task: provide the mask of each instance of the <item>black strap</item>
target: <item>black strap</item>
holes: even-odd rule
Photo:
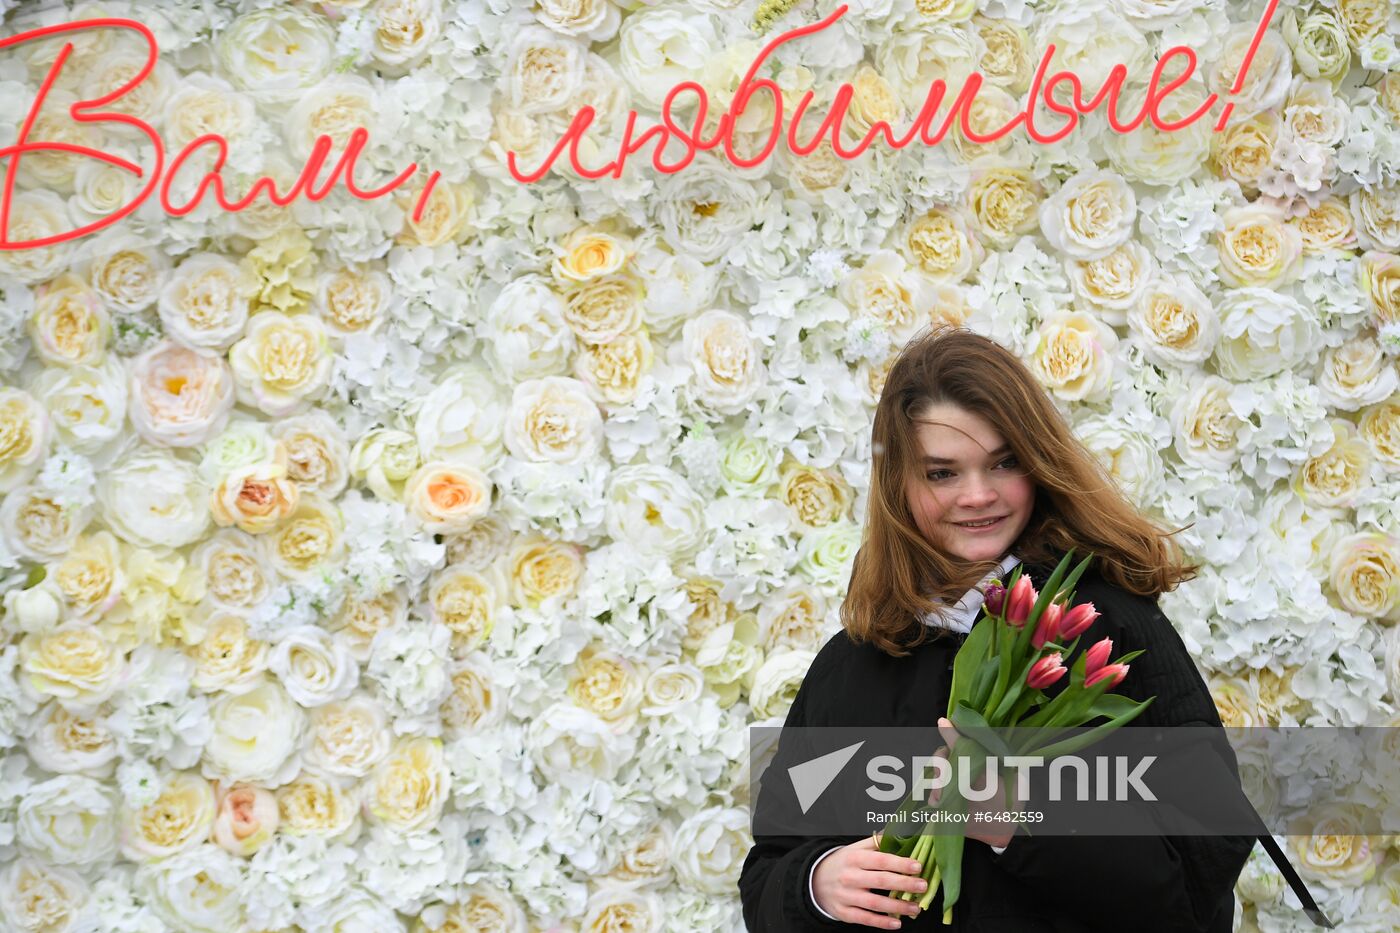
[[[1316,926],[1331,929],[1336,927],[1328,920],[1316,903],[1306,886],[1272,835],[1267,833],[1262,833],[1257,837],[1303,906],[1303,910]]]

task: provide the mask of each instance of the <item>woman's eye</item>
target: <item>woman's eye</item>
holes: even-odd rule
[[[926,478],[931,481],[937,481],[944,477],[939,474],[947,474],[951,475],[949,471],[943,470],[935,470],[926,474]],[[1014,456],[1005,458],[997,464],[1002,467],[1007,464],[1017,465],[1017,460]]]

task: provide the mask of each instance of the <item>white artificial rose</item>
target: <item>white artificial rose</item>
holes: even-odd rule
[[[1299,466],[1291,487],[1306,503],[1323,508],[1347,508],[1352,505],[1361,489],[1368,483],[1371,461],[1369,449],[1354,425],[1339,418],[1329,420],[1334,442],[1326,451],[1309,459]]]
[[[419,449],[413,436],[405,432],[386,428],[373,428],[362,436],[353,446],[351,452],[351,467],[353,474],[381,499],[396,501],[401,498],[403,485],[421,463]]]
[[[633,662],[619,654],[590,644],[580,652],[569,672],[566,693],[575,704],[593,713],[610,724],[615,731],[629,730],[637,720],[644,679]]]
[[[14,825],[15,837],[24,848],[51,863],[82,866],[98,865],[113,857],[117,850],[119,802],[112,788],[105,783],[80,775],[61,775],[29,786],[19,801]]]
[[[1400,542],[1388,535],[1363,531],[1346,536],[1335,544],[1329,569],[1331,586],[1347,610],[1366,617],[1389,622],[1400,621]]]
[[[487,471],[497,465],[504,451],[502,434],[507,418],[507,403],[495,380],[480,364],[470,363],[455,368],[437,379],[434,389],[420,402],[413,427],[421,455],[431,459],[472,464]]]
[[[1400,251],[1400,183],[1384,183],[1358,189],[1351,194],[1350,203],[1355,222],[1358,243],[1363,249],[1393,252]]]
[[[199,545],[192,557],[191,565],[204,570],[206,593],[216,606],[233,610],[246,610],[256,606],[270,591],[271,573],[258,549],[249,536],[231,529],[219,532]]]
[[[1087,92],[1093,93],[1103,86],[1113,68],[1121,63],[1132,76],[1151,70],[1152,46],[1136,26],[1106,4],[1077,4],[1060,6],[1036,22],[1034,48],[1043,50],[1054,44],[1055,54],[1049,65],[1049,75],[1064,70],[1077,74]],[[1067,89],[1061,84],[1060,95],[1067,95]]]
[[[121,433],[126,419],[128,398],[126,374],[117,358],[110,357],[97,367],[47,367],[37,375],[30,387],[34,396],[42,398],[58,437],[80,454],[91,455],[98,452]],[[23,446],[16,434],[8,434],[3,442],[11,457]],[[0,427],[0,432],[15,430],[11,424]],[[8,410],[0,409],[0,418],[8,418]],[[6,454],[0,452],[0,464],[6,459]]]
[[[319,836],[331,841],[352,843],[361,832],[360,809],[361,790],[356,785],[342,784],[338,779],[304,773],[277,791],[279,814],[279,833],[290,836]]]
[[[215,611],[205,620],[205,634],[200,642],[189,649],[196,665],[191,684],[198,689],[208,692],[223,691],[236,694],[245,693],[257,687],[263,681],[262,674],[268,667],[268,644],[250,636],[247,623],[242,617],[231,612]]]
[[[44,863],[27,855],[22,855],[0,870],[0,917],[6,918],[8,928],[21,933],[75,933],[88,927],[93,915],[90,888],[80,875],[68,869]]]
[[[1227,37],[1219,58],[1207,69],[1208,82],[1212,91],[1228,99],[1235,107],[1234,118],[1242,119],[1279,106],[1285,98],[1292,76],[1292,55],[1286,42],[1276,29],[1267,30],[1258,45],[1254,47],[1257,23],[1240,23]],[[1252,48],[1254,52],[1240,92],[1232,93],[1245,56]]]
[[[348,482],[350,450],[343,429],[327,411],[317,409],[301,415],[279,420],[272,428],[272,435],[281,442],[286,452],[288,477],[303,490],[334,498],[344,490]]]
[[[412,928],[412,933],[467,933],[528,933],[526,912],[516,897],[508,891],[489,882],[479,882],[469,886],[456,903],[436,903],[424,909]]]
[[[1297,871],[1303,878],[1351,889],[1360,888],[1372,879],[1383,854],[1377,838],[1362,832],[1362,828],[1374,820],[1374,816],[1355,803],[1328,802],[1308,809],[1306,824],[1299,824],[1300,835],[1290,835],[1289,841]],[[1301,835],[1302,829],[1309,831]]]
[[[513,280],[499,293],[487,312],[483,337],[486,342],[487,354],[500,374],[513,383],[526,379],[558,374],[565,370],[576,343],[573,333],[565,324],[563,299],[549,287],[547,280],[537,275],[526,275]]]
[[[216,805],[214,789],[206,779],[192,772],[176,772],[166,776],[156,799],[142,807],[124,807],[122,817],[121,850],[126,858],[136,861],[158,860],[182,853],[207,841],[214,822]]]
[[[298,413],[319,397],[329,382],[333,361],[325,329],[319,318],[309,315],[288,316],[277,311],[264,311],[254,316],[247,326],[245,336],[234,345],[228,355],[237,385],[239,401],[275,418]]]
[[[1240,451],[1248,424],[1231,403],[1234,386],[1219,376],[1207,375],[1198,379],[1189,391],[1178,398],[1173,406],[1171,417],[1177,454],[1187,463],[1223,471],[1238,463]]]
[[[337,74],[330,76],[305,91],[293,106],[287,109],[282,124],[283,135],[293,156],[304,161],[309,157],[320,136],[326,136],[331,140],[332,152],[344,152],[355,129],[364,128],[372,140],[376,135],[376,100],[374,88],[366,79],[357,74]]]
[[[397,74],[422,61],[443,32],[443,25],[441,0],[377,0],[373,8],[375,26],[369,51],[377,63],[388,67],[387,71]]]
[[[110,778],[119,753],[117,741],[98,713],[88,714],[71,712],[58,702],[45,704],[36,719],[27,747],[31,759],[43,769],[57,773],[83,774],[95,778]]]
[[[606,503],[608,532],[616,540],[625,541],[641,554],[664,554],[671,557],[681,557],[694,552],[702,543],[706,531],[703,502],[683,477],[667,467],[649,464],[638,464],[616,469],[610,476]]]
[[[914,218],[905,228],[900,239],[903,251],[917,271],[922,272],[938,283],[957,283],[968,277],[985,256],[985,250],[969,229],[965,218],[956,209],[936,208]]]
[[[308,739],[305,755],[307,768],[334,775],[355,778],[363,777],[389,752],[392,735],[387,714],[378,702],[365,694],[355,694],[347,698],[318,707],[311,712]]]
[[[526,727],[526,744],[535,765],[546,780],[566,783],[584,778],[612,781],[622,764],[632,758],[637,738],[630,732],[615,733],[609,724],[595,714],[571,703],[557,702],[541,711]]]
[[[359,669],[346,640],[314,625],[301,625],[282,631],[270,654],[268,665],[271,671],[277,675],[288,694],[301,706],[311,708],[348,697],[358,683]]]
[[[799,546],[799,557],[796,569],[814,583],[832,586],[848,577],[850,568],[860,544],[860,529],[854,522],[842,520],[814,530],[804,535]]]
[[[201,72],[191,72],[182,75],[179,84],[165,101],[163,137],[171,150],[180,150],[197,138],[210,134],[216,134],[233,143],[251,134],[256,124],[256,112],[252,100],[234,89],[226,80]]]
[[[541,0],[534,12],[537,19],[544,25],[555,32],[587,39],[594,42],[605,41],[612,38],[622,20],[617,7],[611,0]]]
[[[699,79],[706,66],[721,49],[712,18],[703,12],[697,14],[677,4],[669,4],[634,11],[623,19],[618,35],[618,59],[619,71],[631,87],[639,102],[656,110],[670,89],[681,81]]]
[[[653,198],[655,220],[667,245],[677,254],[687,255],[700,262],[713,263],[736,245],[743,234],[751,230],[762,212],[768,191],[767,183],[753,183],[737,175],[733,169],[714,156],[707,154],[696,159],[685,171],[666,176],[658,182],[657,191]]]
[[[570,464],[584,462],[598,455],[603,442],[603,419],[597,404],[590,398],[583,382],[569,377],[548,376],[521,382],[515,386],[503,432],[504,443],[514,456],[528,461]]]
[[[932,82],[940,79],[945,82],[950,94],[956,94],[977,66],[985,50],[981,36],[963,24],[935,22],[921,23],[913,28],[891,32],[876,50],[874,64],[880,75],[887,79],[908,108],[915,111],[922,105]]]
[[[1106,323],[1119,327],[1126,322],[1126,310],[1138,302],[1156,270],[1157,265],[1149,250],[1139,242],[1129,240],[1100,259],[1084,260],[1066,259],[1065,264],[1066,275],[1077,296],[1095,306]]]
[[[1115,332],[1106,324],[1087,312],[1077,311],[1058,311],[1047,317],[1038,330],[1034,347],[1030,354],[1030,368],[1040,381],[1058,397],[1069,400],[1094,402],[1106,398],[1113,381],[1113,351],[1119,341]]]
[[[428,594],[433,618],[452,631],[454,651],[461,653],[476,650],[489,638],[494,627],[503,582],[496,571],[483,574],[466,567],[450,565],[434,576]]]
[[[0,493],[7,493],[29,481],[39,469],[48,453],[48,442],[52,423],[43,405],[33,395],[21,389],[8,386],[0,386]],[[55,370],[61,374],[67,370]]]
[[[16,588],[6,592],[3,599],[4,617],[14,628],[27,633],[45,633],[56,627],[62,614],[63,598],[53,587],[41,583],[27,588]]]
[[[1357,411],[1365,406],[1379,403],[1393,395],[1400,387],[1400,375],[1375,338],[1363,333],[1349,339],[1341,345],[1324,353],[1321,367],[1315,381],[1325,402],[1332,407],[1347,411]]]
[[[649,933],[663,929],[662,919],[665,913],[659,894],[655,891],[605,882],[597,887],[589,897],[583,917],[584,928],[601,933],[622,933]]]
[[[1103,258],[1131,237],[1137,213],[1136,198],[1130,185],[1117,173],[1102,168],[1080,172],[1067,180],[1058,191],[1042,204],[1040,220],[1042,232],[1053,248],[1071,258],[1086,260]]]
[[[437,823],[450,789],[450,772],[446,764],[441,740],[423,736],[410,736],[399,739],[385,758],[378,762],[368,780],[366,804],[369,812],[381,823],[402,832],[413,832],[433,828]]]
[[[565,320],[583,344],[604,344],[639,330],[642,326],[644,306],[641,283],[629,274],[596,277],[571,286],[566,295]]]
[[[348,265],[323,273],[319,278],[312,306],[321,316],[329,333],[342,338],[358,333],[374,333],[383,321],[392,296],[392,287],[386,273],[377,267]]]
[[[691,386],[697,400],[719,413],[730,414],[741,412],[754,398],[764,383],[766,372],[761,359],[759,346],[744,318],[730,311],[713,309],[687,322],[683,327],[679,360],[691,370]]]
[[[128,410],[137,433],[153,444],[170,447],[187,447],[204,443],[223,429],[235,403],[235,376],[223,358],[210,350],[194,349],[169,341],[161,341],[130,362]]]
[[[576,93],[583,79],[585,47],[579,41],[530,24],[514,31],[507,54],[503,77],[504,90],[516,112],[528,115],[548,113],[562,110]]]
[[[1262,288],[1248,287],[1231,290],[1216,304],[1222,332],[1214,355],[1221,375],[1238,382],[1246,382],[1298,367],[1313,356],[1321,344],[1322,334],[1316,313],[1289,295]]]
[[[105,356],[111,328],[109,315],[96,293],[91,287],[71,273],[65,273],[36,289],[34,293],[34,309],[27,323],[27,330],[36,354],[46,363],[62,366],[99,364]]]
[[[1341,79],[1349,69],[1351,56],[1346,33],[1334,12],[1324,9],[1317,9],[1303,16],[1291,10],[1285,15],[1281,32],[1292,50],[1294,64],[1301,73],[1310,78],[1322,78],[1331,81]]]
[[[12,551],[19,556],[38,562],[58,559],[69,550],[91,517],[91,510],[87,507],[74,507],[63,502],[58,496],[34,485],[14,489],[0,500],[0,535]]]
[[[337,898],[320,916],[318,929],[327,933],[404,933],[403,921],[389,904],[361,889],[357,889],[345,897]]]
[[[643,715],[665,717],[698,699],[704,688],[703,674],[692,663],[672,662],[658,667],[649,674],[643,687],[643,696],[640,711]]]
[[[754,681],[749,690],[749,701],[756,717],[762,719],[785,716],[807,671],[815,657],[815,653],[809,649],[779,651],[766,657],[754,676]]]
[[[285,104],[296,98],[300,90],[314,85],[331,72],[334,65],[334,34],[325,18],[311,9],[292,6],[277,6],[253,11],[237,18],[219,33],[216,49],[221,70],[238,87],[256,94],[259,98],[275,104]]]
[[[1183,367],[1196,366],[1208,359],[1213,352],[1220,333],[1218,317],[1208,298],[1192,281],[1184,277],[1163,275],[1154,279],[1144,288],[1135,304],[1127,312],[1127,324],[1138,335],[1149,358],[1158,363]]]
[[[169,272],[169,261],[164,252],[154,248],[143,238],[114,228],[105,231],[90,242],[91,254],[85,265],[85,277],[99,296],[114,312],[132,314],[145,310],[156,300]]]
[[[121,539],[139,547],[180,547],[198,540],[209,525],[208,491],[200,481],[194,466],[166,451],[137,447],[99,476],[97,495],[104,519]]]
[[[250,297],[257,287],[245,269],[224,256],[212,253],[197,253],[183,260],[160,291],[158,306],[159,314],[167,335],[189,347],[225,350],[241,335],[248,319]]]
[[[48,190],[25,190],[15,193],[10,202],[8,243],[23,243],[60,235],[78,226],[70,221],[68,205],[57,194]],[[40,247],[0,250],[0,275],[31,285],[51,279],[66,267],[73,249],[71,240]]]
[[[204,844],[182,854],[180,858],[165,859],[143,865],[136,875],[136,886],[142,897],[171,928],[186,933],[220,933],[245,928],[243,905],[240,895],[243,889],[243,873],[240,859],[211,844]]]
[[[1295,226],[1287,224],[1281,210],[1256,203],[1226,211],[1222,228],[1217,236],[1221,278],[1226,284],[1236,286],[1285,286],[1296,280],[1302,272],[1303,237]]]
[[[204,750],[204,775],[230,781],[247,781],[275,788],[289,780],[297,771],[300,763],[298,753],[306,716],[276,681],[265,680],[255,688],[243,694],[224,694],[209,707],[214,732]]]
[[[752,843],[747,811],[739,808],[712,807],[692,814],[677,828],[674,845],[676,874],[681,883],[701,893],[715,896],[723,894],[736,885],[746,854]]]
[[[30,689],[41,696],[54,698],[69,710],[82,713],[94,710],[113,695],[121,685],[126,665],[122,651],[95,628],[77,623],[69,623],[47,632],[27,634],[20,642],[20,676]]]
[[[345,547],[344,518],[338,506],[332,501],[316,495],[309,494],[302,497],[295,511],[275,530],[261,537],[269,560],[279,573],[291,580],[315,579],[326,566],[337,559]]]
[[[482,732],[499,725],[506,712],[501,692],[493,680],[493,676],[481,652],[472,652],[454,663],[451,675],[452,690],[443,706],[443,722],[450,732]]]

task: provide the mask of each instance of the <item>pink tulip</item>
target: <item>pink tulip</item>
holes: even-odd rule
[[[1088,649],[1085,653],[1086,666],[1085,671],[1086,679],[1101,669],[1108,663],[1113,647],[1112,638],[1103,638]]]
[[[1130,665],[1122,664],[1111,664],[1103,666],[1092,675],[1087,675],[1085,681],[1085,687],[1091,687],[1103,680],[1109,680],[1108,689],[1112,689],[1121,682],[1129,671]]]
[[[1038,596],[1028,576],[1021,576],[1009,592],[1006,619],[1014,626],[1018,628],[1023,626],[1030,613]]]
[[[1086,631],[1100,615],[1096,610],[1092,602],[1077,604],[1066,613],[1060,625],[1060,638],[1067,642]]]
[[[1047,642],[1056,641],[1060,638],[1062,622],[1064,615],[1063,605],[1056,603],[1050,603],[1043,612],[1037,624],[1036,630],[1032,637],[1032,646],[1039,651]]]
[[[999,615],[1004,607],[1006,594],[1006,587],[997,581],[988,585],[984,591],[984,604],[988,613],[992,615]]]
[[[1067,670],[1062,663],[1061,652],[1052,652],[1033,664],[1028,672],[1026,680],[1027,686],[1033,689],[1045,689],[1062,678]]]

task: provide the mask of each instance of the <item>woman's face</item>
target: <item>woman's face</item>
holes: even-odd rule
[[[1034,503],[1035,486],[999,433],[988,420],[946,402],[926,409],[914,423],[922,460],[915,462],[919,472],[907,489],[908,502],[918,528],[931,544],[966,561],[997,560],[1005,556],[1030,519]],[[995,518],[1000,520],[986,528],[968,528],[962,524]]]

